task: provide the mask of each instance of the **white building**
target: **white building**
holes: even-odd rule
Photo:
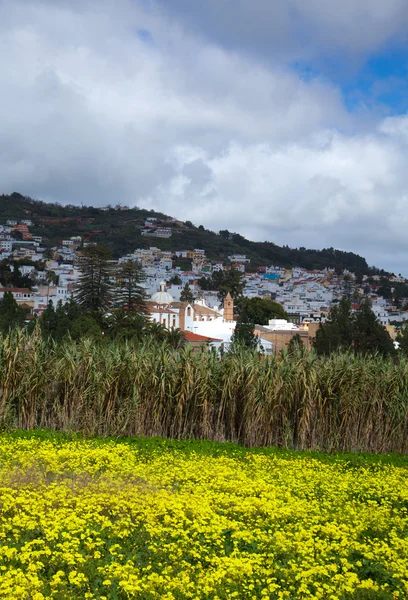
[[[6,292],[11,292],[16,302],[21,304],[32,301],[34,296],[33,292],[27,288],[0,288],[0,298],[1,300]]]
[[[0,250],[8,253],[12,252],[12,241],[8,240],[0,240]]]
[[[242,254],[236,254],[228,256],[228,259],[233,263],[249,264],[250,262],[250,260],[246,255]]]
[[[151,300],[148,304],[150,317],[153,322],[158,323],[167,329],[176,328],[192,331],[194,316],[194,310],[191,304],[179,303],[175,303],[172,297],[166,289],[166,284],[162,281],[160,284],[160,289],[152,295]]]

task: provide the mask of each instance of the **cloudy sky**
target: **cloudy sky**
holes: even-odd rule
[[[257,240],[317,248],[331,246],[360,253],[372,264],[408,275],[408,3],[402,0],[168,0],[0,0],[0,192],[18,191],[39,199],[97,205],[117,202],[162,210],[166,213],[217,230],[227,228]]]

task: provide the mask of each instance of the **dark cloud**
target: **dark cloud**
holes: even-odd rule
[[[381,266],[392,261],[391,250],[396,250],[398,265],[404,261],[408,177],[405,166],[408,141],[408,116],[380,120],[375,114],[349,115],[338,88],[315,76],[306,81],[277,58],[303,52],[297,33],[305,28],[304,55],[316,52],[346,35],[350,48],[364,52],[401,30],[405,18],[401,11],[404,5],[398,0],[385,3],[373,0],[364,30],[358,36],[356,21],[364,16],[369,2],[365,0],[332,4],[333,14],[324,8],[322,0],[260,3],[215,1],[183,4],[180,0],[171,3],[171,15],[160,4],[104,0],[69,3],[34,0],[3,0],[0,6],[0,53],[8,59],[0,64],[1,106],[0,119],[0,178],[4,192],[16,191],[47,200],[100,205],[117,202],[155,208],[216,230],[227,227],[259,240],[268,239],[281,243],[319,247],[330,245],[357,251]],[[246,50],[258,39],[261,52],[274,54],[275,60],[267,63]],[[196,7],[206,5],[206,14]]]
[[[207,0],[200,2],[192,2],[188,0],[156,0],[169,17],[179,18],[198,35],[204,35],[222,45],[241,51],[245,50],[261,56],[268,61],[283,60],[315,60],[322,63],[327,53],[336,56],[340,51],[356,60],[359,55],[376,51],[384,44],[390,41],[394,43],[407,39],[408,13],[405,0],[343,0],[339,2],[328,0],[238,0]]]

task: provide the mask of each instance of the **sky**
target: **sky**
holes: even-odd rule
[[[42,200],[99,206],[118,203],[158,210],[216,231],[226,228],[256,240],[314,248],[333,247],[359,253],[372,265],[408,276],[408,9],[407,0],[157,0],[0,0],[0,193],[19,192]]]

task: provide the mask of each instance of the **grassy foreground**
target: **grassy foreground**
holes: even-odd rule
[[[324,455],[272,450],[249,450],[230,444],[166,441],[158,439],[90,440],[45,433],[16,433],[0,435],[0,598],[33,600],[85,598],[112,599],[263,599],[391,599],[408,597],[408,457],[394,455]]]

